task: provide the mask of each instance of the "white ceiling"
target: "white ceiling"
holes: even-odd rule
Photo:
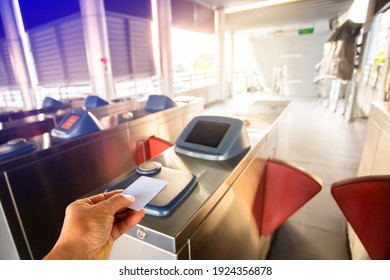
[[[299,0],[297,1],[254,10],[236,13],[226,15],[226,29],[229,31],[238,31],[251,32],[253,36],[259,35],[266,30],[281,30],[293,26],[314,27],[319,21],[328,22],[328,20],[341,15],[347,11],[354,0]],[[225,8],[253,2],[260,2],[253,0],[200,0],[199,2],[209,5],[214,8]]]

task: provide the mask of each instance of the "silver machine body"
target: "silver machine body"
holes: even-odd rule
[[[164,167],[191,173],[197,178],[198,184],[193,191],[172,214],[166,217],[157,217],[148,215],[134,228],[117,240],[113,248],[111,259],[265,259],[268,252],[272,236],[260,236],[252,212],[252,206],[258,185],[262,179],[265,159],[275,156],[277,142],[278,126],[289,101],[278,101],[261,101],[255,102],[242,113],[237,112],[231,117],[241,119],[245,123],[251,148],[243,153],[227,160],[216,160],[202,159],[179,153],[172,147],[153,159]]]

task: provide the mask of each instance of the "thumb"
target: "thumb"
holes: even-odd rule
[[[134,197],[130,195],[120,194],[115,194],[115,195],[111,197],[104,201],[104,202],[112,212],[113,215],[119,211],[129,207],[135,202],[135,198]]]

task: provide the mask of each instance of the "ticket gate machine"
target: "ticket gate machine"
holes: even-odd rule
[[[224,117],[210,116],[197,116],[186,127],[177,140],[175,147],[175,152],[197,158],[211,160],[226,160],[246,153],[250,147],[248,136],[242,120]],[[197,182],[197,178],[191,173],[160,166],[162,165],[157,162],[146,162],[137,167],[135,171],[120,182],[107,190],[120,189],[125,189],[130,185],[137,181],[141,176],[147,176],[166,181],[168,185],[152,199],[145,207],[146,213],[153,216],[166,216],[171,215],[193,190],[196,186]]]
[[[140,116],[162,111],[176,106],[176,104],[169,98],[163,95],[150,95],[146,103],[144,108],[132,107],[133,110],[130,112],[128,106],[123,109],[120,108],[121,104],[117,103],[112,104],[113,108],[110,109],[109,103],[97,96],[88,96],[83,106],[85,110],[78,109],[74,109],[68,113],[60,123],[51,131],[51,135],[57,139],[69,140],[87,134],[88,134],[104,129],[97,117],[105,116],[113,112],[117,113],[124,112],[125,118],[122,119],[125,121],[129,121],[134,118],[134,114]],[[121,102],[123,103],[136,104],[131,100],[126,100]]]
[[[145,164],[158,162],[163,167],[192,174],[197,178],[197,184],[188,196],[183,196],[180,204],[167,215],[162,216],[152,212],[145,216],[141,222],[115,242],[111,256],[114,259],[264,259],[268,251],[274,230],[297,209],[321,189],[319,182],[315,179],[309,178],[306,174],[296,175],[297,170],[277,161],[268,162],[268,146],[274,146],[269,141],[273,139],[280,114],[273,113],[262,116],[246,116],[244,120],[239,116],[232,118],[209,116],[197,116],[187,125],[178,138],[174,146]],[[132,188],[132,178],[137,171],[132,170],[107,185]],[[165,177],[169,184],[172,180],[182,188],[186,186],[186,181],[177,178],[171,179]],[[163,197],[164,188],[153,200]],[[303,182],[302,178],[308,178],[308,187]],[[263,104],[254,104],[253,111]],[[291,184],[298,175],[297,183]],[[269,104],[274,107],[280,104]],[[293,201],[293,204],[284,202]],[[285,107],[288,103],[280,106]],[[152,177],[157,175],[146,175]]]
[[[32,115],[27,117],[5,122],[0,130],[0,144],[4,144],[11,140],[21,138],[29,138],[49,132],[57,126],[65,117],[67,118],[70,112],[81,112],[81,107],[89,107],[85,111],[89,111],[92,119],[97,123],[96,118],[100,118],[122,112],[124,117],[127,117],[126,120],[130,120],[129,116],[131,111],[139,108],[140,106],[136,101],[127,99],[121,102],[117,102],[110,104],[104,100],[96,96],[88,96],[85,100],[77,99],[72,101],[68,101],[64,103],[50,97],[46,97],[44,101],[41,109],[37,109],[40,113],[36,115]],[[83,132],[83,135],[97,130]],[[78,108],[72,108],[68,106],[75,106],[78,105]],[[60,137],[64,135],[64,133],[59,132]],[[72,120],[74,120],[74,116],[73,116],[67,124]],[[74,136],[67,138],[68,139],[74,138]],[[85,117],[81,118],[84,122]],[[62,130],[60,127],[58,131]],[[73,131],[73,136],[75,132]]]
[[[275,114],[261,118],[250,116],[248,121],[236,120],[206,116],[193,118],[193,122],[182,131],[175,145],[145,164],[137,167],[131,163],[129,138],[132,134],[127,129],[132,126],[123,125],[111,130],[104,130],[68,141],[38,153],[31,154],[12,163],[10,168],[0,174],[0,192],[2,213],[4,213],[20,258],[42,258],[54,244],[62,226],[64,211],[67,205],[76,198],[102,192],[114,188],[126,188],[144,176],[167,181],[166,187],[146,205],[148,213],[139,224],[115,242],[111,258],[129,259],[264,259],[272,236],[259,236],[258,228],[253,216],[251,204],[263,179],[265,153],[279,117]],[[213,141],[209,141],[195,131],[210,128],[214,134]],[[81,118],[74,117],[62,124],[69,129]],[[134,120],[152,125],[149,116],[142,120]],[[142,131],[147,127],[141,127],[138,131]]]
[[[272,235],[260,236],[256,222],[253,217],[252,199],[258,194],[258,186],[262,183],[265,163],[262,158],[267,157],[268,141],[274,138],[273,132],[277,125],[280,113],[260,117],[247,115],[248,120],[242,120],[240,116],[234,119],[208,116],[197,117],[184,128],[175,145],[153,159],[136,168],[131,160],[129,125],[124,125],[67,141],[12,163],[10,168],[0,174],[1,214],[5,213],[20,259],[42,258],[54,244],[62,226],[64,211],[67,205],[76,198],[106,191],[115,188],[127,188],[144,176],[168,182],[163,190],[145,206],[148,213],[139,224],[116,241],[111,255],[111,259],[260,259],[265,258]],[[62,122],[63,129],[71,131],[82,117],[74,114]],[[147,116],[143,121],[149,125],[152,116]],[[212,132],[206,134],[211,140],[204,136],[204,130]],[[253,111],[258,111],[257,106],[253,106]],[[140,127],[140,132],[147,127]]]
[[[9,116],[9,119],[5,122],[3,122],[0,131],[0,144],[4,144],[8,141],[19,138],[30,138],[50,131],[62,118],[66,113],[66,111],[74,107],[81,107],[83,99],[79,98],[62,101],[59,101],[50,97],[46,97],[42,104],[42,108],[26,111],[20,111],[18,116],[14,114]]]
[[[169,132],[171,124],[175,123],[175,128],[181,130],[180,126],[187,120],[203,112],[203,100],[195,97],[192,101],[180,103],[177,107],[160,112],[148,113],[136,103],[137,107],[134,112],[134,118],[122,118],[123,114],[106,116],[98,119],[103,126],[103,130],[62,141],[53,144],[54,137],[47,133],[26,140],[36,144],[36,150],[0,162],[0,209],[0,243],[0,247],[4,249],[3,242],[8,243],[9,238],[13,240],[16,254],[22,259],[41,259],[55,243],[62,226],[65,208],[72,201],[96,190],[136,167],[134,162],[135,146],[139,139],[145,139],[151,135]],[[64,121],[57,127],[72,134],[76,129],[86,115],[79,114],[75,111],[70,111],[68,117],[64,117]],[[0,256],[9,256],[6,251],[1,251]],[[3,228],[2,220],[8,224]],[[110,106],[102,106],[98,108],[106,108]],[[8,232],[1,231],[9,228]]]
[[[0,130],[0,144],[4,144],[8,141],[19,138],[30,138],[35,136],[40,135],[51,130],[61,118],[62,116],[47,115],[43,114],[33,116],[29,116],[25,118],[7,122],[3,124]]]
[[[39,114],[59,114],[63,113],[65,109],[74,108],[80,107],[84,101],[82,98],[77,98],[64,100],[60,101],[55,99],[51,97],[45,97],[41,108],[33,109],[28,111],[18,110],[0,113],[0,122],[4,123],[21,119],[31,116],[35,116]]]

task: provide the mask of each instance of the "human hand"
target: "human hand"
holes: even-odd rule
[[[109,192],[100,194],[74,201],[67,207],[64,221],[60,236],[54,247],[44,259],[108,259],[114,242],[117,239],[123,234],[139,223],[145,214],[145,210],[137,211],[127,208],[136,201],[133,197],[120,194],[124,190],[116,190]]]

